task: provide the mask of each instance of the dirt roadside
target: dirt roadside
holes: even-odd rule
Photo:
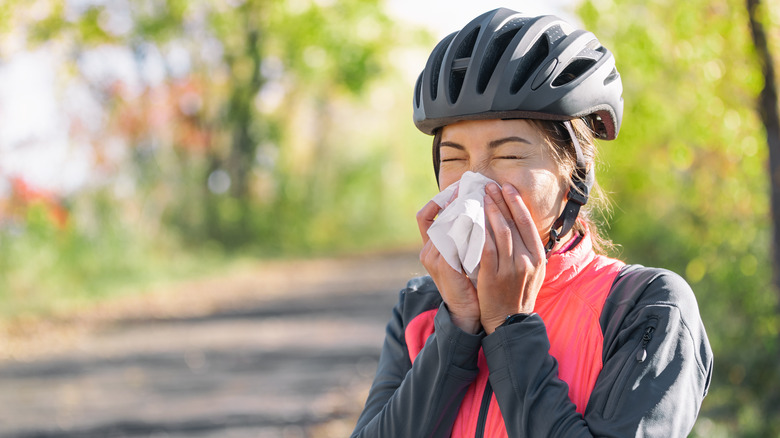
[[[223,275],[119,300],[72,315],[0,328],[0,437],[340,437],[349,435],[373,375],[387,321],[398,292],[408,279],[424,272],[413,252],[330,259],[255,263]]]

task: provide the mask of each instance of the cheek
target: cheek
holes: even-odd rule
[[[522,176],[509,181],[517,188],[533,219],[538,229],[541,233],[546,233],[560,213],[563,203],[564,190],[561,181],[551,172],[544,170],[533,170],[528,172],[524,172]]]
[[[439,187],[441,191],[446,188],[455,182],[459,181],[465,171],[454,171],[450,169],[440,169],[439,174]]]

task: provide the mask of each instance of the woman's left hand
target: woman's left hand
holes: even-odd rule
[[[517,190],[509,183],[504,184],[503,189],[492,183],[486,188],[485,211],[492,233],[487,232],[477,283],[477,290],[482,326],[487,334],[493,333],[498,326],[503,323],[508,315],[533,312],[537,295],[545,278],[546,258],[544,247],[529,211],[523,202]]]

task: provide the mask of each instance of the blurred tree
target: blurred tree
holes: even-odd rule
[[[751,34],[755,47],[756,56],[760,65],[764,83],[757,100],[758,113],[765,128],[769,153],[769,175],[772,188],[772,211],[774,227],[774,243],[773,247],[774,259],[773,267],[775,288],[780,292],[780,113],[778,113],[778,96],[774,61],[761,17],[768,17],[768,13],[763,8],[760,0],[746,0],[749,18]]]
[[[344,140],[333,137],[335,111],[340,104],[367,91],[368,84],[388,70],[388,52],[409,37],[399,33],[382,11],[380,0],[348,0],[336,2],[265,0],[202,1],[150,0],[140,2],[43,0],[30,5],[13,5],[13,20],[0,13],[0,27],[14,20],[33,46],[62,44],[74,63],[70,74],[83,79],[108,112],[112,136],[98,129],[91,140],[99,157],[106,157],[115,142],[128,142],[136,171],[130,178],[145,197],[143,211],[153,225],[163,218],[193,242],[213,240],[228,248],[262,240],[267,248],[295,247],[308,238],[305,213],[313,208],[328,208],[321,189],[337,190],[337,179],[350,175],[329,160]],[[118,53],[129,50],[135,63],[140,85],[118,78],[95,77],[93,56],[96,51]],[[103,162],[108,172],[122,172],[121,163]],[[162,79],[149,73],[164,68]]]
[[[603,186],[613,191],[616,207],[609,235],[624,246],[624,258],[630,262],[667,267],[684,275],[696,292],[716,357],[714,381],[695,431],[699,436],[779,436],[780,424],[776,411],[780,375],[778,371],[778,298],[772,283],[770,200],[762,125],[755,104],[764,80],[751,38],[748,11],[742,1],[732,0],[675,2],[626,0],[603,1],[593,0],[584,3],[579,11],[585,22],[615,54],[624,85],[625,112],[619,140],[603,145],[603,161],[610,164],[602,173]],[[777,15],[764,13],[760,20],[777,29]]]
[[[385,17],[380,0],[137,0],[39,0],[34,2],[0,1],[0,59],[4,63],[27,51],[43,54],[56,69],[58,124],[67,128],[71,149],[87,157],[89,183],[63,201],[69,219],[63,229],[48,223],[41,204],[21,204],[12,225],[0,220],[0,299],[9,313],[57,301],[52,297],[96,296],[126,289],[137,279],[153,278],[159,273],[206,269],[224,251],[265,255],[329,253],[388,245],[404,246],[417,240],[414,213],[435,191],[427,160],[421,163],[419,152],[429,147],[408,120],[408,95],[412,81],[401,78],[397,60],[410,55],[420,43],[432,44],[427,32],[402,27]],[[0,209],[10,205],[8,199],[0,199]]]

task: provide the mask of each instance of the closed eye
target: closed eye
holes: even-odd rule
[[[516,160],[523,159],[524,157],[517,155],[507,155],[505,156],[500,156],[496,158],[501,159],[509,159]]]

